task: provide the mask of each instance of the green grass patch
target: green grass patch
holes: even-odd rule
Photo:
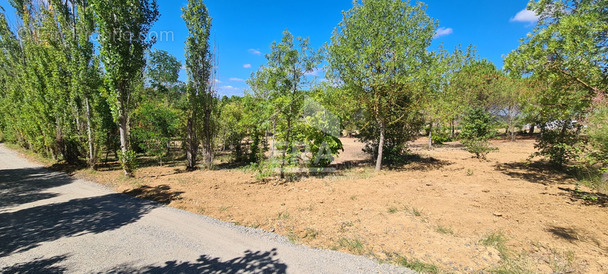
[[[436,230],[438,233],[445,234],[453,235],[455,234],[453,230],[449,227],[438,226]]]
[[[312,228],[306,228],[305,230],[305,234],[304,238],[310,239],[314,239],[318,236],[319,232],[316,230]]]
[[[423,216],[422,215],[422,210],[419,209],[415,207],[410,207],[406,205],[406,206],[403,207],[403,210],[417,217]]]
[[[362,242],[358,239],[340,238],[337,243],[339,247],[344,248],[350,252],[357,255],[363,255],[365,252],[365,248]]]
[[[290,214],[287,212],[281,212],[277,214],[277,219],[282,220],[286,220],[290,218]]]
[[[494,232],[489,234],[488,234],[481,239],[481,243],[486,246],[490,246],[496,248],[499,252],[501,256],[501,258],[506,259],[509,257],[508,251],[506,247],[506,242],[507,240],[503,232]]]
[[[415,271],[419,273],[440,273],[440,268],[434,264],[426,263],[416,259],[412,260],[408,260],[408,259],[400,255],[395,255],[392,259],[392,261],[398,265],[406,267]]]

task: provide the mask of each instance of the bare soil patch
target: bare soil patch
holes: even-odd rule
[[[590,203],[579,198],[581,193],[594,193],[582,186],[577,192],[575,180],[540,163],[527,163],[528,156],[534,152],[534,141],[523,139],[516,142],[492,141],[499,151],[488,155],[488,161],[476,160],[457,143],[449,143],[431,150],[426,150],[426,139],[421,139],[411,144],[412,152],[418,155],[407,165],[375,174],[367,156],[361,152],[363,145],[355,140],[344,138],[345,151],[337,160],[340,172],[321,178],[310,177],[294,182],[258,182],[253,173],[240,169],[184,172],[181,166],[146,167],[138,170],[134,179],[123,179],[121,171],[80,171],[76,174],[113,187],[118,191],[245,226],[257,227],[284,235],[296,242],[316,247],[334,249],[432,270],[432,264],[443,272],[472,272],[496,270],[546,272],[608,273],[608,212],[603,203]]]

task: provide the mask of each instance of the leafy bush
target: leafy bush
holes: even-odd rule
[[[495,118],[481,107],[477,107],[469,110],[468,114],[466,116],[462,125],[462,130],[459,136],[463,144],[468,152],[475,154],[477,158],[485,159],[488,153],[497,149],[490,146],[489,139],[495,136]]]
[[[586,141],[579,136],[581,126],[571,122],[572,121],[557,121],[545,124],[541,126],[541,135],[535,147],[539,150],[532,156],[543,156],[548,157],[550,162],[555,166],[560,168],[565,166],[569,161],[574,160],[580,155],[584,155],[586,150]]]
[[[138,108],[134,114],[136,125],[133,129],[132,134],[135,144],[147,154],[155,156],[162,163],[162,157],[166,155],[170,146],[171,137],[176,135],[179,127],[179,115],[177,111],[161,104],[145,103]]]
[[[244,168],[245,170],[252,171],[256,173],[256,180],[263,180],[271,177],[276,174],[276,169],[280,167],[280,162],[276,159],[268,159],[266,160],[262,160],[258,162],[253,162],[249,165]]]
[[[134,151],[130,150],[125,153],[124,153],[120,150],[118,154],[121,165],[121,167],[125,170],[126,174],[130,174],[133,175],[135,170],[137,167],[136,154]]]
[[[591,144],[596,151],[594,157],[602,164],[604,168],[608,168],[608,105],[604,105],[596,110],[590,117],[590,122],[588,127],[588,131],[590,139]]]
[[[419,132],[423,127],[424,121],[423,116],[418,111],[413,111],[403,116],[402,119],[400,119],[386,127],[385,138],[385,142],[383,149],[382,162],[387,165],[398,165],[403,164],[407,161],[406,157],[407,153],[407,142],[414,140]],[[378,154],[378,127],[373,123],[366,125],[361,125],[360,140],[366,144],[364,152],[371,154],[375,160]]]
[[[245,152],[242,143],[243,139],[247,136],[247,127],[244,120],[245,115],[246,115],[243,104],[238,97],[234,97],[230,98],[226,97],[222,99],[221,108],[221,114],[219,117],[219,131],[218,133],[219,141],[225,149],[231,149],[233,153],[235,161],[238,162],[244,160],[244,154]]]
[[[448,128],[446,127],[442,127],[444,128],[435,128],[431,138],[434,144],[438,144],[438,145],[442,144],[446,142],[450,142],[453,140],[450,133]]]

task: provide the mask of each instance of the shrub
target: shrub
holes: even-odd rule
[[[125,171],[126,173],[131,174],[133,175],[135,170],[137,167],[136,154],[134,151],[130,150],[125,153],[121,151],[119,151],[118,155],[120,160],[121,166]]]
[[[133,143],[137,145],[134,149],[140,149],[147,154],[154,156],[158,159],[160,164],[162,164],[162,157],[166,155],[169,150],[170,146],[171,137],[177,134],[179,126],[179,114],[174,110],[161,104],[150,103],[146,102],[141,105],[133,114],[136,125],[132,131]]]
[[[590,118],[590,122],[588,128],[590,140],[591,144],[596,151],[596,152],[593,156],[602,164],[604,168],[608,168],[608,123],[607,125],[608,117],[608,105],[603,105],[605,106],[600,107],[592,114]]]
[[[481,107],[477,107],[469,110],[462,125],[462,130],[460,134],[461,141],[468,152],[475,154],[476,158],[485,159],[488,153],[497,149],[490,146],[489,139],[495,136],[495,118]]]

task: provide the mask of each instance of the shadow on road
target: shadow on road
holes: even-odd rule
[[[171,261],[165,262],[165,266],[157,266],[135,267],[126,265],[120,266],[106,272],[109,273],[286,273],[287,265],[278,261],[276,248],[265,252],[261,251],[253,252],[249,250],[245,252],[243,256],[224,261],[219,258],[215,258],[205,255],[201,255],[199,259],[195,262],[183,262]]]
[[[72,182],[71,178],[60,173],[52,172],[42,167],[34,168],[12,169],[0,170],[0,198],[0,208],[23,204],[56,197],[58,194],[42,191],[52,188],[68,184]]]
[[[7,274],[18,273],[64,273],[68,270],[66,268],[61,266],[57,266],[56,264],[60,263],[68,257],[66,255],[62,255],[46,259],[38,259],[30,262],[19,264],[14,265],[9,267],[0,269],[0,272]]]
[[[152,209],[158,205],[149,201],[129,198],[122,194],[110,194],[101,196],[87,198],[75,199],[66,202],[44,205],[25,209],[14,212],[0,214],[0,257],[11,253],[24,251],[34,248],[44,242],[56,240],[60,238],[80,235],[88,233],[99,233],[116,229],[138,220]]]
[[[60,193],[54,193],[51,189],[72,183],[74,179],[62,173],[50,171],[41,167],[17,169],[0,170],[0,209],[4,210],[0,215],[0,258],[27,251],[37,247],[44,243],[67,237],[73,237],[89,234],[96,234],[117,229],[137,221],[153,209],[162,205],[152,201],[132,198],[124,194],[114,193],[91,197],[78,198],[67,201],[59,201],[18,209],[17,206],[60,196]],[[153,265],[142,267],[119,266],[109,271],[113,273],[245,273],[286,273],[287,266],[278,260],[276,248],[269,251],[246,251],[243,256],[224,261],[220,258],[203,255],[194,262],[169,261],[159,266]],[[69,270],[62,264],[69,258],[65,255],[37,259],[0,268],[0,273],[61,273]],[[161,203],[167,203],[179,197],[180,192],[172,192],[166,185],[153,188],[140,188],[129,194],[155,200]]]

